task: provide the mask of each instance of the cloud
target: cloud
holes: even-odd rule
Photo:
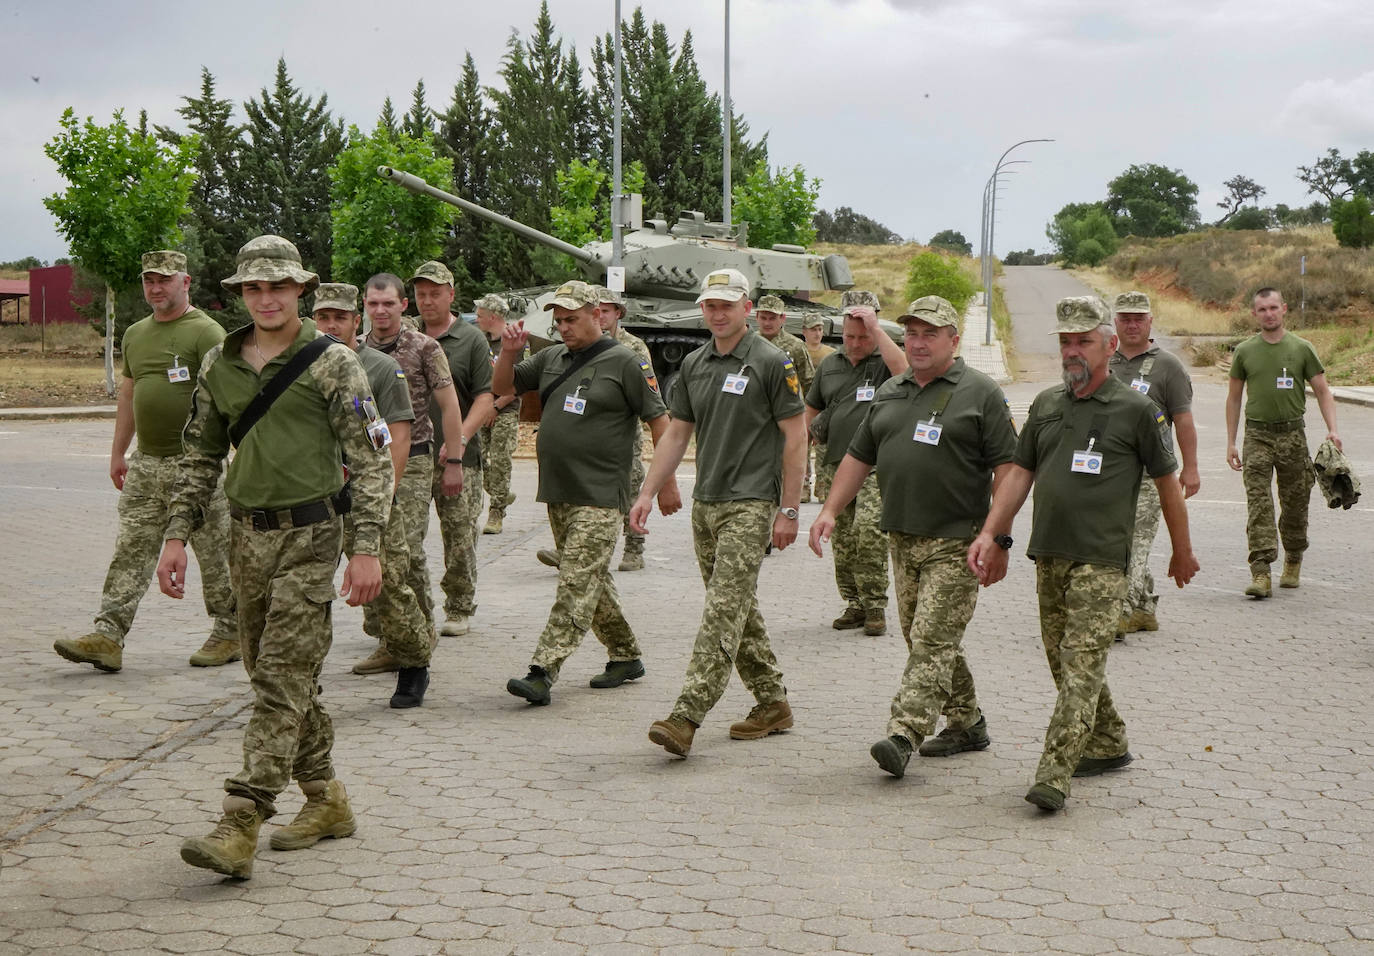
[[[1343,143],[1365,141],[1374,135],[1374,70],[1345,80],[1328,78],[1303,82],[1289,93],[1279,117],[1280,127],[1306,126],[1334,141]]]

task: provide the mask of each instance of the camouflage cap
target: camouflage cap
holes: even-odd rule
[[[1127,291],[1116,296],[1113,308],[1114,313],[1134,313],[1149,314],[1151,310],[1150,300],[1146,293],[1139,291]]]
[[[621,294],[604,286],[596,286],[597,300],[599,304],[610,304],[619,307],[623,314],[625,310],[624,300]]]
[[[849,290],[842,293],[841,306],[843,314],[847,316],[856,308],[866,307],[871,308],[876,312],[881,311],[879,302],[874,292],[863,290]]]
[[[1057,303],[1056,310],[1057,325],[1049,334],[1091,332],[1102,325],[1111,323],[1111,316],[1104,301],[1099,296],[1077,296],[1063,298]]]
[[[289,279],[304,285],[304,294],[313,291],[319,284],[319,275],[304,269],[297,246],[283,237],[268,234],[254,238],[242,246],[237,255],[235,273],[221,282],[223,288],[236,293],[240,292],[243,283],[249,281],[274,282]]]
[[[825,323],[824,317],[818,314],[808,314],[803,320],[802,324],[802,328],[824,327]]]
[[[141,274],[154,273],[166,276],[187,272],[187,259],[183,253],[171,250],[159,250],[144,253],[141,258]]]
[[[958,328],[959,315],[950,302],[940,296],[928,295],[912,301],[904,314],[899,317],[900,321],[921,321],[936,327],[949,327]]]
[[[424,279],[440,285],[454,286],[454,278],[452,273],[443,263],[432,260],[424,263],[416,269],[415,273],[408,281],[412,284],[418,279]]]
[[[707,300],[720,300],[734,302],[747,297],[750,291],[749,281],[740,271],[732,269],[720,269],[710,273],[704,278],[700,293],[696,300],[698,304]]]
[[[324,309],[331,309],[354,313],[358,312],[358,288],[352,284],[340,283],[321,283],[317,289],[313,300],[312,313]]]
[[[755,310],[760,312],[765,311],[777,314],[785,314],[786,308],[785,304],[779,296],[772,294],[761,296],[755,306]]]
[[[474,309],[480,309],[504,317],[510,313],[510,305],[507,300],[494,293],[489,293],[476,300],[474,304]]]
[[[599,301],[597,292],[593,286],[583,281],[573,280],[563,284],[555,291],[553,299],[544,305],[544,310],[548,311],[557,306],[572,310],[577,310],[587,306],[595,306]]]

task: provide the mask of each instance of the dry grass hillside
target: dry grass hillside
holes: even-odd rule
[[[904,292],[910,262],[913,257],[928,250],[927,246],[912,243],[888,245],[858,245],[818,243],[811,250],[821,255],[840,254],[847,258],[854,276],[856,288],[874,291],[884,307],[884,317],[895,316],[905,307]],[[818,302],[838,307],[842,293],[828,292],[814,297]]]

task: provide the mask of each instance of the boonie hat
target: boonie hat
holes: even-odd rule
[[[171,250],[159,250],[142,254],[141,261],[141,274],[154,273],[166,276],[187,272],[187,259],[183,253]]]
[[[317,289],[313,301],[312,312],[324,309],[332,309],[347,312],[357,313],[358,288],[352,284],[342,283],[321,283]]]
[[[805,317],[802,324],[802,328],[824,327],[825,323],[825,319],[821,315],[813,313]]]
[[[866,307],[871,308],[876,312],[881,311],[878,299],[873,292],[864,290],[849,290],[842,293],[841,305],[843,314],[847,316],[856,308]]]
[[[291,241],[279,236],[269,234],[254,238],[242,246],[237,255],[235,273],[220,283],[224,288],[238,294],[244,282],[251,281],[275,282],[289,279],[303,284],[305,293],[311,292],[321,284],[318,275],[304,268],[297,248]]]
[[[555,292],[554,298],[543,307],[546,312],[557,306],[572,310],[577,310],[587,306],[595,306],[599,300],[598,295],[594,287],[584,281],[574,280],[562,284]]]
[[[749,282],[742,272],[734,269],[721,269],[709,273],[703,281],[701,292],[696,300],[698,304],[707,300],[720,300],[734,302],[746,297],[750,290]]]
[[[761,297],[755,305],[755,312],[765,311],[777,314],[783,314],[786,310],[785,302],[778,296],[773,294],[769,294]]]
[[[1116,296],[1113,309],[1114,313],[1132,313],[1147,314],[1151,312],[1150,300],[1146,293],[1139,291],[1127,291]]]
[[[898,318],[902,321],[911,320],[919,320],[936,327],[958,327],[958,314],[950,302],[939,296],[932,295],[919,298],[910,303],[905,313]]]
[[[510,312],[510,306],[506,299],[494,293],[488,293],[475,301],[474,308],[483,310],[504,317]]]
[[[1111,316],[1104,301],[1099,296],[1077,296],[1063,298],[1057,303],[1056,310],[1057,325],[1049,334],[1091,332],[1104,324],[1110,324]]]
[[[442,285],[454,285],[453,273],[441,262],[431,260],[422,264],[408,281],[413,284],[416,279],[423,279]]]

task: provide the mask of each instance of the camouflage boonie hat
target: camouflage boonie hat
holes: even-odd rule
[[[843,314],[848,316],[854,308],[871,307],[875,312],[882,311],[878,300],[874,292],[863,290],[849,290],[842,293],[841,306]]]
[[[1140,291],[1127,291],[1116,296],[1113,309],[1114,313],[1136,313],[1147,314],[1151,312],[1151,304],[1147,294]]]
[[[771,294],[761,296],[755,306],[755,311],[760,312],[765,311],[777,314],[784,314],[786,310],[785,304],[779,296]]]
[[[1056,311],[1057,324],[1050,334],[1091,332],[1102,325],[1111,323],[1111,316],[1104,301],[1099,296],[1077,296],[1060,299],[1057,304]]]
[[[722,269],[711,272],[704,278],[700,293],[696,300],[698,304],[708,300],[718,300],[734,302],[747,297],[750,291],[749,281],[740,271],[732,269]]]
[[[412,284],[418,279],[428,280],[437,284],[453,286],[454,282],[453,274],[443,263],[431,260],[422,264],[408,281]]]
[[[604,286],[595,286],[598,304],[610,304],[619,307],[622,313],[626,311],[625,303],[621,294]]]
[[[545,312],[557,306],[571,310],[577,310],[587,306],[595,306],[599,301],[597,292],[594,287],[587,283],[579,280],[572,280],[561,285],[555,292],[553,299],[544,306]]]
[[[942,297],[932,295],[919,298],[910,303],[905,313],[899,317],[900,321],[921,321],[936,327],[951,327],[958,328],[959,316],[952,304]]]
[[[325,309],[331,309],[354,313],[358,312],[358,288],[352,284],[340,283],[323,283],[318,286],[313,300],[312,313]]]
[[[171,250],[160,250],[142,254],[141,261],[141,274],[154,273],[166,276],[187,272],[187,259],[183,253]]]
[[[825,319],[821,315],[815,314],[810,314],[803,319],[802,328],[824,327],[825,323]]]
[[[221,282],[222,287],[232,292],[239,293],[244,282],[251,281],[275,282],[289,279],[304,285],[304,293],[312,292],[320,284],[319,275],[304,269],[297,246],[283,237],[268,234],[254,238],[242,246],[237,255],[235,273]]]
[[[489,293],[476,300],[474,304],[474,309],[480,309],[504,317],[510,313],[510,304],[502,297],[494,293]]]

